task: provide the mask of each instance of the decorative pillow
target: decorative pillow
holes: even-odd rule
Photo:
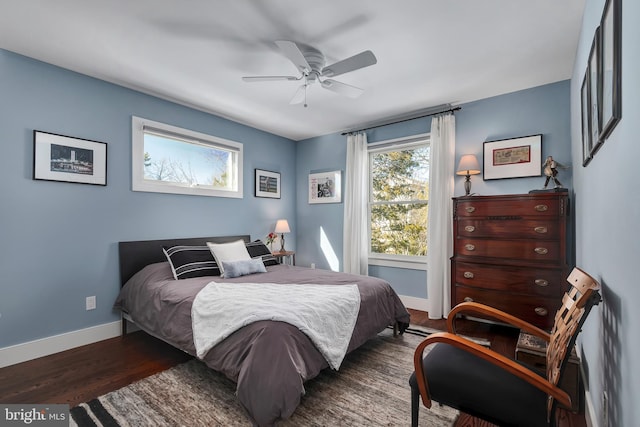
[[[171,247],[162,247],[171,267],[175,280],[197,277],[210,276],[219,276],[221,271],[208,246],[175,246]]]
[[[220,269],[221,273],[224,273],[224,266],[221,264],[224,262],[244,260],[250,260],[251,258],[245,246],[245,242],[241,240],[229,243],[223,243],[219,244],[215,243],[207,242],[207,244]]]
[[[244,260],[234,261],[223,261],[222,264],[224,272],[222,276],[224,278],[231,278],[243,276],[256,273],[263,273],[267,271],[261,259],[257,258],[255,259]]]
[[[278,263],[275,257],[271,253],[267,246],[260,240],[254,240],[256,241],[246,243],[246,248],[251,258],[255,259],[257,258],[261,258],[265,266],[277,265]]]

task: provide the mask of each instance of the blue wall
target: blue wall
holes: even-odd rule
[[[564,81],[464,104],[456,114],[456,163],[463,154],[475,154],[482,163],[483,142],[535,134],[543,134],[543,156],[552,155],[557,161],[566,166],[571,165],[570,104],[570,81]],[[325,249],[321,245],[320,234],[325,234],[342,267],[343,204],[308,205],[306,186],[299,185],[297,196],[298,247],[297,262],[302,265],[314,263],[320,268],[331,268]],[[318,171],[335,170],[346,170],[346,136],[331,134],[299,142],[296,155],[296,174],[298,183],[306,183],[308,174]],[[388,280],[399,294],[419,298],[427,298],[425,271],[377,266],[370,266],[370,274]],[[473,176],[472,181],[472,191],[479,194],[498,194],[525,193],[532,189],[543,188],[544,177],[483,181],[481,176]],[[369,143],[430,132],[431,118],[422,118],[366,131]],[[571,188],[571,169],[560,170],[560,178],[565,187]],[[459,177],[455,182],[455,196],[464,195],[463,178]]]
[[[295,220],[295,142],[217,117],[5,51],[0,49],[0,145],[2,149],[2,166],[0,170],[0,240],[2,244],[0,251],[0,348],[11,345],[118,320],[120,316],[111,309],[119,288],[117,254],[117,241],[213,235],[250,234],[253,238],[263,238],[272,230],[278,218],[288,218],[293,231],[297,228]],[[237,199],[131,192],[131,119],[133,115],[244,143],[244,199]],[[108,143],[108,183],[106,187],[32,180],[33,129]],[[254,167],[280,172],[282,180],[281,199],[254,198]],[[97,295],[97,310],[85,311],[85,297]],[[295,249],[295,238],[287,239],[288,248]]]
[[[636,168],[640,154],[638,138],[640,131],[640,50],[637,43],[640,38],[640,2],[633,0],[623,0],[622,35],[622,119],[586,168],[581,166],[581,117],[580,90],[595,30],[599,24],[606,0],[587,0],[571,85],[571,115],[572,155],[574,163],[574,180],[576,216],[576,263],[600,281],[603,288],[603,301],[590,316],[584,327],[581,339],[584,365],[589,378],[586,385],[595,414],[593,419],[602,426],[606,412],[611,426],[640,426],[640,407],[637,402],[640,391],[640,371],[636,362],[640,353],[640,311],[637,306],[640,299],[637,264],[640,251],[640,198],[638,191]],[[608,394],[608,408],[603,410],[603,392]]]

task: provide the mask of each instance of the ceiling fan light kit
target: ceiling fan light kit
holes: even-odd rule
[[[325,57],[320,51],[310,46],[289,41],[276,41],[275,43],[286,57],[294,64],[300,73],[300,76],[249,76],[241,78],[246,82],[273,81],[299,81],[304,79],[304,83],[299,87],[289,104],[298,104],[304,102],[304,106],[307,107],[306,98],[306,91],[308,86],[318,80],[323,88],[351,98],[357,98],[363,93],[363,89],[334,80],[326,77],[333,77],[373,65],[378,62],[375,56],[369,49],[325,67]]]

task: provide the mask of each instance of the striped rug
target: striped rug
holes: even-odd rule
[[[411,422],[409,377],[413,370],[413,352],[423,337],[413,334],[392,337],[392,330],[386,330],[346,357],[339,371],[325,370],[317,377],[305,383],[306,393],[292,417],[277,425],[284,427],[317,426],[409,426]],[[251,426],[250,422],[236,400],[234,383],[197,360],[192,360],[71,409],[72,426],[107,426],[111,427],[144,426]],[[459,413],[448,407],[433,405],[432,409],[420,411],[420,427],[452,426]]]

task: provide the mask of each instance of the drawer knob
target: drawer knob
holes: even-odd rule
[[[546,255],[548,253],[548,249],[543,247],[537,247],[533,250],[538,254],[542,255]]]
[[[464,300],[464,302],[472,302],[474,301],[473,298],[469,297],[465,297]]]
[[[548,286],[549,282],[547,280],[543,279],[535,279],[534,283],[538,286],[544,287]]]
[[[548,210],[548,206],[544,204],[538,204],[540,205],[536,205],[534,209],[539,212],[544,212]]]
[[[465,271],[463,274],[464,278],[471,279],[475,278],[474,277],[474,273],[469,271]]]
[[[465,247],[466,250],[470,251],[474,251],[475,249],[475,245],[471,244],[466,244]]]
[[[469,206],[465,208],[465,209],[467,213],[471,213],[475,212],[476,208],[472,206]]]
[[[475,231],[475,227],[470,225],[466,226],[465,227],[465,231],[469,232],[471,233]]]
[[[536,307],[534,310],[537,315],[541,316],[545,316],[548,314],[548,310],[546,308],[542,307]]]
[[[544,234],[548,232],[547,227],[541,226],[537,227],[535,227],[534,230],[535,232],[540,234]]]

